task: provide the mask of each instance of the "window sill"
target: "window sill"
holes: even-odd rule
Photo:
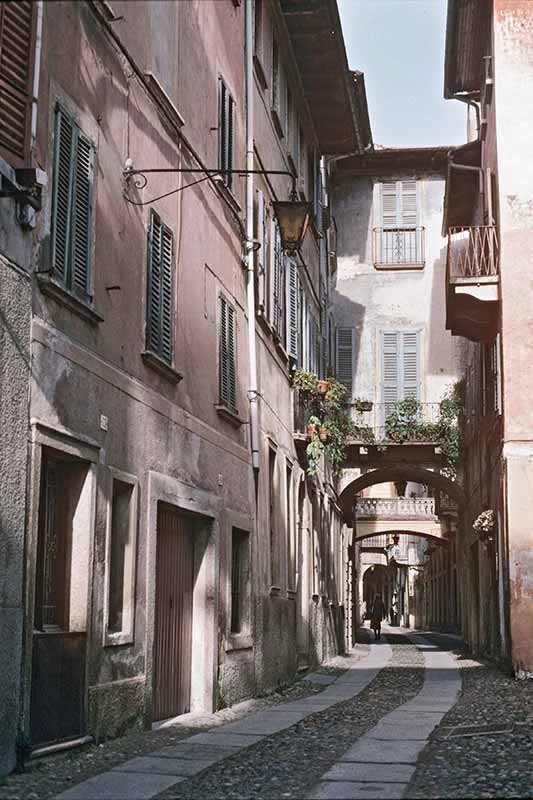
[[[225,653],[229,652],[243,650],[249,650],[253,648],[253,640],[251,635],[247,633],[231,633],[228,635],[225,649]]]
[[[374,268],[379,271],[400,271],[404,270],[419,271],[423,270],[425,267],[425,262],[407,263],[400,263],[396,264],[392,263],[383,264],[385,263],[374,262]]]
[[[284,138],[284,131],[280,116],[278,110],[274,108],[271,108],[271,116],[277,133],[280,139]]]
[[[75,313],[87,321],[94,325],[104,321],[103,317],[97,313],[93,306],[87,302],[81,300],[55,281],[49,274],[44,275],[37,275],[37,282],[42,293],[48,296]]]
[[[218,192],[227,202],[230,205],[234,212],[238,214],[242,212],[242,208],[235,195],[232,189],[225,185],[222,175],[217,175],[213,178]]]
[[[217,414],[234,427],[238,428],[245,423],[243,419],[239,417],[238,413],[232,411],[226,406],[222,404],[215,404],[215,408],[217,412]]]
[[[173,384],[177,384],[182,380],[183,376],[154,353],[150,351],[144,351],[140,354],[145,365],[157,372]]]
[[[261,61],[261,56],[256,52],[253,57],[253,61],[257,78],[259,83],[263,90],[265,90],[268,88],[268,84],[265,71]]]
[[[279,586],[273,585],[270,588],[269,593],[271,597],[279,597],[281,594],[281,589]]]
[[[133,645],[134,641],[133,634],[128,632],[118,632],[116,633],[106,633],[104,637],[104,647],[115,646]]]
[[[292,600],[296,600],[297,598],[297,590],[295,589],[287,589],[287,595],[288,599]]]

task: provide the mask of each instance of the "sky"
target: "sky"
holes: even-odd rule
[[[444,56],[447,0],[338,0],[349,66],[365,73],[365,83],[374,143],[392,147],[447,145],[461,144],[466,141],[466,106],[457,100],[443,100]]]

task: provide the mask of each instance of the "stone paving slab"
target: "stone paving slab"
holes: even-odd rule
[[[431,723],[418,723],[415,721],[404,725],[390,724],[387,722],[381,722],[372,729],[367,735],[371,739],[394,741],[399,738],[404,741],[410,740],[419,741],[425,741],[429,737],[435,726]]]
[[[297,723],[303,719],[309,714],[305,711],[294,711],[289,713],[276,712],[253,715],[237,722],[228,724],[220,732],[221,736],[225,730],[229,733],[249,733],[263,735],[270,735],[287,728]]]
[[[152,755],[134,758],[114,768],[113,771],[121,772],[150,774],[169,775],[188,777],[195,775],[210,766],[215,761],[205,760],[187,759],[163,757],[159,757]]]
[[[366,734],[341,757],[340,762],[358,762],[378,764],[394,763],[415,764],[424,743],[419,741],[401,741],[397,740],[389,741],[374,739]]]
[[[371,783],[359,782],[333,781],[329,781],[318,784],[315,788],[312,793],[308,795],[309,800],[371,800],[371,798],[387,798],[387,800],[398,800],[402,798],[407,786],[407,783],[393,783],[375,782]]]
[[[67,790],[58,796],[63,800],[125,800],[143,800],[151,798],[186,778],[172,775],[126,773],[115,771],[109,771],[94,777]]]
[[[191,743],[188,739],[176,745],[167,747],[158,751],[153,752],[149,755],[159,758],[175,758],[194,759],[203,761],[228,757],[241,750],[242,748],[238,746],[232,746],[226,745],[222,742],[218,743],[216,740],[214,744],[208,743],[203,744],[197,743]]]
[[[333,675],[329,675],[321,673],[310,673],[302,678],[302,682],[308,682],[319,685],[329,685],[333,683],[338,680],[338,676]]]
[[[239,750],[245,747],[252,745],[265,738],[265,734],[237,733],[226,733],[221,730],[215,730],[196,735],[187,739],[187,742],[195,744],[216,744],[219,739],[223,746],[236,746]]]
[[[323,776],[323,780],[328,781],[338,780],[354,782],[404,783],[408,783],[414,773],[415,769],[415,765],[399,764],[382,764],[378,765],[372,764],[350,763],[337,763]]]

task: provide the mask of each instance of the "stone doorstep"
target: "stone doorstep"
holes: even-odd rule
[[[370,800],[373,798],[391,800],[401,800],[407,787],[407,783],[384,783],[376,781],[371,783],[340,781],[328,781],[318,783],[307,796],[308,800]]]
[[[370,763],[363,764],[357,763],[337,763],[323,775],[322,780],[338,780],[354,782],[405,783],[409,782],[415,770],[415,766],[407,764],[380,764],[378,765]]]
[[[69,800],[108,800],[146,800],[153,797],[187,778],[173,775],[129,773],[128,772],[108,771],[87,780],[61,793],[55,800]]]
[[[134,758],[118,766],[113,768],[113,772],[144,774],[171,775],[182,777],[190,777],[195,775],[212,765],[213,760],[207,760],[203,761],[188,759],[184,759],[164,757],[159,757],[152,755]]]

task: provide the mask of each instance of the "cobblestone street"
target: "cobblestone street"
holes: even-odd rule
[[[66,800],[133,798],[317,798],[531,797],[533,782],[533,685],[517,681],[461,651],[457,638],[434,634],[421,635],[389,628],[381,642],[370,642],[367,630],[362,635],[369,643],[359,643],[348,657],[340,658],[275,695],[201,718],[190,715],[167,727],[32,762],[26,772],[5,779],[0,789],[0,798],[49,798],[58,796]]]

